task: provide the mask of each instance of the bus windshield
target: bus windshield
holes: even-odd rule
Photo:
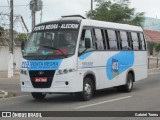
[[[31,58],[38,57],[51,56],[55,58],[62,58],[70,56],[74,54],[75,52],[76,45],[78,36],[78,29],[73,29],[73,27],[76,27],[73,24],[68,24],[68,26],[70,25],[70,27],[66,28],[66,24],[61,24],[62,25],[57,24],[57,29],[54,28],[56,28],[55,24],[51,24],[55,26],[53,27],[54,26],[49,27],[54,29],[51,29],[47,30],[43,29],[42,31],[42,27],[40,28],[35,28],[30,38],[27,42],[24,49],[23,53],[23,57],[29,57]],[[63,29],[62,29],[61,25],[62,26],[63,25]],[[47,24],[46,26],[44,28],[46,28]],[[72,30],[71,28],[72,26]]]

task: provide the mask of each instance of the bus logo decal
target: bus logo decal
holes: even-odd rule
[[[111,69],[112,73],[112,76],[115,77],[119,75],[119,64],[118,60],[114,59],[112,59],[112,65]]]
[[[41,71],[37,74],[39,75],[43,75],[44,73],[44,71]]]
[[[112,59],[112,72],[118,72],[118,60],[114,59]]]
[[[113,80],[113,78],[114,78],[119,75],[119,74],[123,72],[129,68],[133,66],[134,62],[134,52],[132,51],[123,51],[121,52],[120,52],[108,59],[106,66],[106,74],[109,80]]]

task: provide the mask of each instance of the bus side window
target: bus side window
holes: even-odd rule
[[[104,33],[106,45],[106,50],[109,50],[110,49],[109,44],[108,35],[107,30],[104,30]]]
[[[144,38],[143,33],[140,33],[139,38],[140,36],[141,49],[142,50],[146,50],[146,48]]]
[[[131,49],[129,45],[129,41],[127,36],[127,32],[123,31],[121,31],[119,32],[121,44],[122,50],[130,50]]]
[[[138,35],[136,32],[131,32],[131,36],[133,47],[134,50],[139,50],[139,46]]]
[[[127,32],[128,43],[129,45],[130,51],[131,49],[132,51],[133,47],[131,36],[131,32]]]
[[[100,29],[94,29],[95,33],[95,38],[96,38],[95,42],[97,47],[97,50],[104,50],[105,49],[105,45],[104,40],[103,31]]]
[[[110,50],[117,50],[118,48],[117,43],[117,39],[116,34],[114,30],[107,30],[108,35],[109,45]]]
[[[92,31],[89,29],[83,29],[82,32],[80,41],[79,46],[79,53],[83,52],[86,48],[85,47],[85,40],[89,39],[90,41],[90,48],[87,48],[86,52],[89,51],[94,50],[94,47],[92,35]]]

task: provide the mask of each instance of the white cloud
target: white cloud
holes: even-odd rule
[[[46,21],[55,20],[59,18],[63,15],[78,14],[85,16],[86,11],[90,10],[90,4],[91,0],[42,0],[44,5],[43,8],[43,21]],[[130,0],[131,2],[131,7],[137,8],[136,9],[136,11],[139,12],[145,12],[147,16],[156,18],[154,17],[158,16],[156,17],[160,18],[160,9],[159,4],[160,6],[160,1],[158,0]],[[31,12],[28,5],[27,7],[23,6],[24,7],[14,7],[14,13],[22,15],[29,29],[31,28]],[[27,5],[32,0],[14,0],[14,5]],[[8,0],[0,0],[0,6],[4,6],[8,5]],[[4,12],[5,13],[9,12],[9,8],[0,7],[0,12]],[[40,21],[40,12],[37,12],[36,15],[36,23],[39,23]]]
[[[135,8],[137,8],[135,9],[139,12],[145,12],[145,14],[147,17],[151,17],[155,18],[157,16],[159,19],[160,17],[160,8],[159,10],[160,6],[159,8],[160,2],[159,0],[131,0],[131,6]]]
[[[44,14],[43,19],[46,20],[51,19],[49,20],[54,19],[60,18],[63,15],[78,14],[80,14],[85,15],[85,11],[88,11],[90,8],[90,1],[88,0],[80,0],[82,1],[76,0],[59,0],[53,1],[49,0],[45,0],[44,3],[44,7],[43,12]],[[46,6],[50,5],[50,8]]]

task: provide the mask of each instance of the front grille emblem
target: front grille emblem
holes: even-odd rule
[[[41,71],[37,74],[39,75],[43,75],[44,73],[44,71]]]

